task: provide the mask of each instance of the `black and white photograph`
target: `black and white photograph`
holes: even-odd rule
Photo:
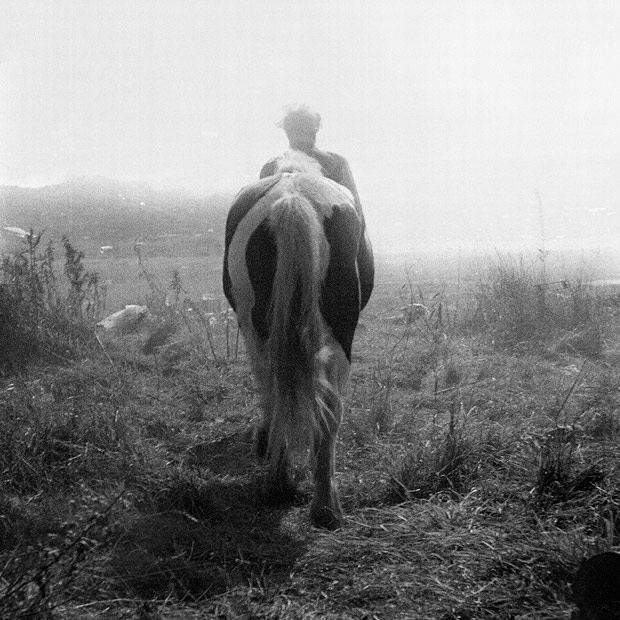
[[[612,620],[620,618],[620,2],[608,0],[3,0],[0,6],[0,620]]]

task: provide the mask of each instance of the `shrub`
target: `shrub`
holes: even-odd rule
[[[54,248],[51,242],[44,249],[40,248],[42,234],[36,235],[31,231],[24,241],[25,249],[3,258],[0,269],[0,371],[18,371],[34,356],[56,359],[75,356],[82,346],[92,341],[95,323],[104,307],[105,289],[100,285],[97,273],[86,272],[83,263],[83,253],[76,250],[67,239],[63,238],[65,257],[64,278],[60,277],[55,264]]]

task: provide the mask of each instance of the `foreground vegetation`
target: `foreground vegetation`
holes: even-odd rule
[[[261,470],[252,454],[252,428],[259,418],[258,403],[233,316],[222,306],[189,291],[178,274],[162,279],[151,272],[147,261],[136,267],[148,285],[148,316],[108,333],[96,327],[106,296],[97,277],[84,269],[83,256],[65,240],[63,270],[53,248],[32,235],[21,253],[5,259],[0,276],[0,373],[0,618],[434,618],[444,620],[570,617],[570,579],[583,557],[620,546],[620,384],[620,294],[596,295],[581,275],[553,274],[546,260],[498,256],[446,284],[400,268],[398,285],[385,286],[386,265],[380,265],[377,291],[358,330],[351,383],[338,450],[339,477],[347,525],[333,534],[315,530],[308,523],[304,459],[299,461],[300,493],[295,506],[265,506],[260,493]]]

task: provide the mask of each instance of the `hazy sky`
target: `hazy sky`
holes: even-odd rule
[[[616,0],[329,0],[168,0],[3,0],[0,36],[0,184],[39,185],[54,183],[71,176],[94,175],[232,191],[253,180],[265,159],[286,148],[284,133],[275,127],[287,102],[306,102],[324,116],[318,144],[348,157],[364,202],[387,209],[420,203],[501,204],[516,210],[531,202],[536,187],[548,201],[598,199],[620,207],[620,2]]]

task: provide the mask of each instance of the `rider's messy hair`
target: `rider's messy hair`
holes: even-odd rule
[[[291,104],[285,107],[285,117],[277,124],[285,131],[288,136],[300,133],[317,133],[321,125],[321,116],[305,104]]]

